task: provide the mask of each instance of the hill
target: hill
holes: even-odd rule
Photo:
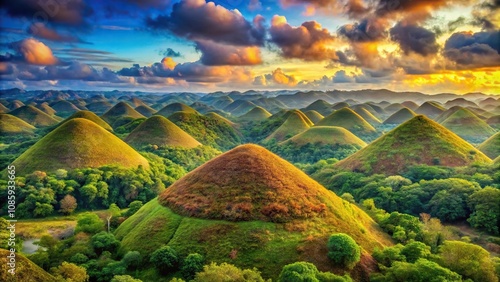
[[[499,132],[489,138],[481,144],[478,148],[478,150],[479,150],[492,159],[494,159],[500,156],[500,132]]]
[[[102,119],[98,116],[92,112],[88,111],[78,111],[66,119],[64,122],[66,122],[72,119],[79,118],[83,118],[91,121],[109,131],[113,131],[112,127]]]
[[[0,113],[6,113],[10,111],[10,110],[1,103],[0,104]]]
[[[264,140],[267,142],[273,140],[279,141],[283,141],[295,135],[303,132],[310,128],[313,124],[305,114],[298,110],[287,111],[286,115],[288,116],[281,126],[280,126],[270,135]]]
[[[304,112],[313,110],[323,115],[328,115],[332,113],[333,109],[332,110],[332,105],[325,101],[320,99],[307,106],[307,107],[303,109]]]
[[[371,125],[362,117],[351,109],[349,108],[343,108],[334,112],[316,124],[318,126],[337,126],[342,127],[350,131],[356,135],[361,137],[375,134],[376,132],[375,128]]]
[[[237,100],[223,108],[223,111],[228,112],[235,116],[239,116],[244,114],[246,113],[257,106],[257,105],[253,103],[246,100]]]
[[[147,106],[142,100],[136,97],[134,97],[130,98],[127,102],[134,108],[136,108],[140,106]]]
[[[13,101],[8,104],[8,108],[11,110],[14,110],[19,108],[23,106],[25,106],[25,105],[22,101],[16,100]]]
[[[318,112],[314,110],[310,110],[303,113],[315,124],[317,123],[325,117]]]
[[[270,117],[272,115],[267,110],[259,106],[254,108],[245,114],[239,117],[238,119],[242,121],[261,121],[266,119]]]
[[[116,238],[121,239],[123,252],[135,249],[146,256],[164,243],[177,250],[182,257],[193,252],[201,253],[207,261],[226,262],[232,252],[231,263],[241,267],[257,267],[266,278],[277,278],[282,267],[289,263],[302,260],[308,260],[323,270],[337,271],[327,257],[326,241],[331,234],[342,232],[350,235],[363,249],[363,261],[371,260],[367,253],[378,247],[391,244],[391,240],[381,232],[371,218],[358,207],[343,200],[319,184],[294,166],[263,148],[255,145],[242,145],[210,161],[183,177],[168,188],[156,199],[148,203],[135,214],[124,222],[116,231]],[[366,272],[360,263],[353,272]]]
[[[224,150],[232,148],[237,145],[241,144],[241,135],[234,127],[219,119],[209,117],[194,113],[182,112],[176,112],[168,118],[170,120],[187,133],[200,142],[205,145]]]
[[[16,172],[22,175],[38,170],[47,172],[59,169],[72,169],[79,168],[98,167],[106,165],[119,165],[125,167],[135,167],[142,166],[149,169],[148,161],[128,145],[117,137],[100,126],[89,120],[81,118],[75,118],[64,123],[41,139],[26,151],[13,162],[16,168]]]
[[[479,118],[473,113],[467,109],[462,109],[458,110],[440,124],[449,129],[464,139],[470,142],[476,143],[480,143],[484,141],[497,132],[485,122]]]
[[[45,102],[41,104],[36,107],[50,116],[52,116],[56,115],[56,110],[49,106],[48,103]]]
[[[16,117],[9,114],[0,114],[0,136],[10,135],[25,134],[34,134],[35,127]]]
[[[401,105],[410,109],[414,111],[415,110],[419,107],[419,105],[412,101],[406,101],[402,103],[401,104]]]
[[[494,128],[500,129],[500,115],[496,115],[487,119],[486,122],[489,125]]]
[[[213,112],[210,112],[204,115],[209,118],[218,120],[223,122],[231,126],[236,126],[236,124],[228,119],[224,117],[217,113]]]
[[[166,106],[159,110],[156,114],[159,115],[163,116],[167,118],[171,115],[177,112],[182,112],[199,114],[196,110],[185,104],[179,103],[173,103]]]
[[[155,115],[143,122],[137,127],[126,137],[125,142],[136,148],[140,148],[147,145],[170,146],[188,148],[193,148],[201,145],[201,143],[196,140],[169,120],[163,116]]]
[[[79,108],[70,102],[65,100],[61,100],[50,104],[50,107],[56,111],[59,116],[61,116],[65,117],[70,115],[80,110]]]
[[[445,111],[435,118],[434,119],[436,122],[441,123],[444,121],[453,114],[457,111],[463,109],[463,107],[459,106],[453,106]]]
[[[86,106],[87,109],[97,114],[102,114],[104,113],[113,107],[113,105],[107,101],[96,101],[98,102],[94,102],[87,105]]]
[[[384,124],[400,124],[416,116],[417,114],[410,109],[405,107],[404,107],[392,115],[384,121]]]
[[[370,106],[362,105],[356,105],[351,107],[352,111],[353,110],[362,117],[369,123],[373,126],[378,126],[382,124],[381,120],[373,114],[366,108]]]
[[[330,126],[314,126],[302,133],[298,134],[291,138],[283,142],[283,144],[288,144],[292,143],[300,146],[308,144],[331,145],[339,144],[340,145],[353,145],[359,148],[364,148],[367,144],[352,133],[344,128],[340,127]]]
[[[393,114],[398,111],[404,108],[404,106],[402,104],[398,103],[393,103],[395,104],[391,104],[385,107],[384,109],[387,113],[392,115]]]
[[[424,102],[420,107],[415,110],[416,113],[419,114],[425,115],[430,118],[434,118],[438,116],[445,111],[445,108],[440,105],[439,103],[435,102]]]
[[[36,127],[45,127],[54,125],[58,123],[59,121],[53,117],[32,106],[22,106],[8,113],[17,117],[30,124]]]
[[[7,282],[50,282],[57,281],[57,279],[48,273],[33,262],[31,261],[22,254],[16,252],[16,271],[14,276],[8,272],[8,266],[7,264],[8,260],[7,256],[11,253],[9,251],[4,249],[0,249],[0,281]]]
[[[114,127],[118,127],[113,124],[117,121],[117,120],[127,118],[132,119],[143,118],[145,117],[130,106],[130,105],[124,102],[119,102],[105,113],[101,116],[101,118]],[[122,125],[126,123],[121,124]]]
[[[359,171],[369,173],[382,173],[388,175],[402,174],[409,166],[418,164],[435,165],[440,165],[452,167],[465,166],[475,162],[484,163],[491,163],[490,159],[471,145],[446,128],[424,116],[419,115],[402,124],[373,142],[369,145],[348,158],[339,162],[335,166],[344,170]]]
[[[156,111],[156,110],[146,105],[140,105],[135,108],[135,110],[141,114],[146,117],[150,117],[157,112]]]

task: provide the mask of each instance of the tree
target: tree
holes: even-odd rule
[[[440,260],[442,265],[460,274],[465,278],[469,278],[474,281],[497,282],[498,280],[495,274],[495,268],[488,252],[479,246],[472,244],[459,241],[445,241],[439,250]]]
[[[437,282],[441,281],[454,282],[461,282],[462,280],[460,275],[448,269],[442,267],[436,263],[423,259],[419,259],[414,264],[406,262],[400,262],[398,261],[394,262],[392,267],[386,269],[384,274],[375,274],[370,277],[370,281],[375,282],[401,282],[405,281],[420,282]]]
[[[59,211],[64,214],[70,214],[77,208],[77,204],[76,199],[72,196],[68,194],[60,201],[60,209]]]
[[[144,204],[140,201],[136,200],[136,201],[131,202],[128,207],[129,208],[125,214],[127,217],[131,216],[137,212],[143,205]]]
[[[188,281],[194,278],[196,273],[202,271],[203,269],[204,264],[204,260],[203,256],[197,253],[190,253],[184,260],[180,269],[183,277]]]
[[[104,231],[101,231],[101,232],[94,235],[91,239],[91,243],[95,250],[98,255],[105,251],[108,251],[112,253],[116,250],[117,250],[120,245],[120,241],[118,241],[112,233],[108,233]]]
[[[483,229],[494,234],[500,234],[499,225],[500,227],[500,189],[496,189],[491,187],[487,187],[483,189],[476,192],[470,196],[468,200],[468,204],[472,211],[472,213],[468,220],[473,227]]]
[[[418,259],[423,258],[428,258],[431,254],[430,247],[421,242],[415,242],[417,241],[406,244],[401,251],[401,255],[405,256],[407,262],[413,263],[417,261]]]
[[[197,273],[195,277],[191,282],[209,282],[213,281],[226,282],[264,282],[264,280],[256,269],[251,270],[247,269],[242,270],[233,265],[227,263],[223,263],[219,265],[215,263],[210,263],[212,264],[204,266],[203,271]]]
[[[88,276],[85,268],[76,265],[72,263],[63,262],[62,264],[53,271],[54,272],[54,276],[64,279],[64,281],[79,282],[86,282],[89,280],[89,276]]]
[[[115,204],[111,204],[109,208],[106,213],[107,227],[108,228],[107,231],[110,232],[110,223],[112,218],[115,217],[115,218],[120,216],[120,208]]]
[[[131,277],[133,276],[125,275],[115,275],[111,280],[111,282],[142,282],[142,280]]]
[[[278,279],[278,282],[286,282],[290,281],[299,282],[350,282],[353,280],[348,276],[339,276],[332,273],[326,272],[320,272],[313,263],[305,262],[296,262],[291,264],[285,265],[282,270]]]
[[[142,261],[142,257],[140,253],[137,251],[130,251],[126,253],[122,259],[122,263],[124,264],[126,268],[131,269],[135,269],[139,267]]]
[[[179,261],[177,253],[174,249],[169,246],[163,246],[152,253],[150,260],[155,266],[158,270],[162,272],[166,272],[174,270],[177,268]]]
[[[79,215],[76,228],[74,233],[83,232],[91,234],[95,234],[103,230],[104,226],[103,222],[97,215],[93,213],[88,212],[80,215]]]
[[[356,243],[349,235],[343,233],[339,233],[330,236],[327,244],[328,250],[328,257],[337,264],[344,266],[348,268],[352,268],[360,259],[360,247]]]

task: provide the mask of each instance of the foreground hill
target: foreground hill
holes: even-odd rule
[[[349,108],[343,108],[334,112],[316,124],[318,126],[337,126],[342,127],[350,131],[356,135],[362,137],[372,135],[376,133],[376,129],[358,114]]]
[[[287,117],[283,124],[277,128],[274,132],[265,139],[266,142],[273,140],[279,141],[283,141],[295,135],[303,132],[310,128],[313,124],[306,115],[299,110],[292,110],[285,113]]]
[[[499,132],[489,138],[481,144],[478,148],[479,150],[492,159],[494,159],[500,156],[500,132]]]
[[[119,102],[100,117],[113,127],[117,127],[113,124],[121,119],[132,119],[144,118],[144,116],[138,112],[128,104],[125,102]]]
[[[463,108],[458,110],[445,119],[441,124],[469,142],[478,143],[482,142],[497,132],[484,121],[479,118],[473,113],[469,110]]]
[[[60,121],[51,116],[32,106],[22,106],[8,113],[19,118],[32,125],[36,127],[46,127],[51,126],[56,124]]]
[[[201,145],[201,143],[196,140],[191,136],[169,120],[163,116],[155,115],[143,122],[130,133],[124,141],[136,148],[140,148],[147,145],[170,146],[188,148],[193,148]]]
[[[382,173],[388,175],[401,174],[410,166],[418,164],[434,165],[438,164],[451,167],[462,166],[468,165],[475,162],[484,163],[491,163],[490,159],[471,145],[446,128],[424,116],[419,115],[404,123],[378,139],[363,149],[348,158],[337,163],[336,167],[346,170],[359,171],[370,173]]]
[[[109,131],[113,131],[112,127],[102,119],[98,116],[92,112],[88,111],[80,111],[75,113],[66,119],[64,122],[77,118],[83,118],[91,121]]]
[[[0,281],[5,282],[53,282],[58,280],[48,273],[33,262],[28,259],[22,254],[16,253],[16,271],[15,275],[9,274],[7,264],[8,260],[7,256],[10,254],[8,250],[0,249]]]
[[[21,175],[30,173],[36,170],[45,171],[53,171],[59,169],[69,169],[93,167],[98,167],[106,165],[119,165],[125,167],[137,167],[142,165],[145,168],[149,168],[148,161],[128,145],[117,137],[100,126],[89,120],[81,118],[75,118],[64,123],[41,139],[16,159],[13,163],[16,167],[16,171]]]
[[[16,117],[9,114],[0,114],[0,136],[10,135],[25,134],[34,134],[35,127]]]
[[[255,145],[242,145],[208,162],[180,179],[162,193],[159,198],[148,203],[135,214],[120,225],[116,232],[117,238],[122,240],[122,251],[136,250],[147,256],[155,249],[165,244],[175,249],[183,256],[193,252],[201,253],[208,261],[220,262],[228,261],[229,255],[233,253],[231,263],[241,267],[258,267],[265,277],[276,278],[284,265],[295,261],[308,260],[323,270],[336,271],[327,257],[326,241],[331,234],[342,232],[351,235],[364,250],[362,261],[353,271],[359,274],[367,273],[364,267],[371,262],[369,254],[375,247],[391,244],[391,240],[384,234],[367,214],[357,207],[343,200],[319,184],[297,168],[263,148]]]

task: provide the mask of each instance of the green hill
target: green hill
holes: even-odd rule
[[[305,131],[314,125],[305,114],[298,110],[294,110],[286,113],[288,116],[282,125],[277,128],[274,132],[265,139],[266,142],[273,140],[273,139],[279,142],[285,140]]]
[[[410,109],[414,111],[415,110],[419,107],[419,105],[412,101],[406,101],[402,103],[401,104],[401,105]]]
[[[234,127],[219,119],[212,118],[195,113],[183,112],[176,112],[169,117],[170,120],[187,133],[203,144],[209,146],[224,150],[232,148],[237,145],[241,144],[241,135]]]
[[[167,118],[173,114],[177,112],[182,112],[199,114],[196,110],[187,105],[180,103],[173,103],[164,107],[155,114],[163,116]]]
[[[79,108],[70,102],[65,100],[61,100],[54,103],[50,104],[50,107],[56,111],[59,116],[61,116],[65,117],[70,115],[80,110]]]
[[[462,109],[458,110],[440,124],[452,131],[464,139],[470,142],[476,143],[480,143],[484,141],[497,132],[485,122],[479,118],[473,113],[467,109]]]
[[[124,123],[119,125],[123,125],[129,122],[134,119],[143,118],[145,117],[130,106],[130,105],[124,102],[119,102],[100,117],[107,122],[109,124],[113,126],[116,121],[120,119],[127,118],[132,119]]]
[[[330,126],[314,126],[302,133],[298,134],[291,138],[283,142],[283,144],[288,144],[293,143],[297,145],[315,144],[324,145],[333,145],[337,144],[344,145],[353,145],[359,148],[364,148],[367,144],[359,138],[349,131],[344,128],[340,127]]]
[[[201,143],[196,140],[169,120],[163,116],[155,115],[143,122],[137,127],[126,137],[125,142],[136,148],[140,148],[147,145],[170,146],[188,148],[193,148],[201,145]]]
[[[410,109],[405,107],[404,107],[392,115],[384,121],[384,124],[400,124],[416,116],[417,114]]]
[[[10,135],[25,134],[34,134],[35,127],[16,117],[9,114],[0,114],[0,136]]]
[[[337,111],[335,110],[339,110],[343,108],[348,108],[351,106],[346,102],[339,102],[332,105],[332,110]]]
[[[323,115],[328,115],[332,113],[333,109],[332,110],[332,105],[327,102],[323,100],[317,100],[302,110],[304,111],[304,112],[313,110]]]
[[[59,121],[53,117],[48,115],[40,110],[32,106],[22,106],[8,113],[19,118],[32,125],[36,127],[45,127],[54,125],[58,123]]]
[[[209,118],[218,120],[223,122],[231,126],[236,126],[236,124],[228,119],[224,117],[217,113],[213,112],[210,112],[204,115]]]
[[[339,162],[335,166],[344,170],[359,171],[370,173],[382,173],[388,175],[402,174],[409,166],[418,164],[435,165],[440,165],[452,167],[465,166],[475,162],[484,163],[491,163],[490,159],[471,145],[446,128],[424,116],[420,115],[400,125],[388,133],[379,138],[363,149],[351,156]]]
[[[361,137],[376,134],[375,128],[371,125],[362,117],[351,109],[349,108],[343,108],[334,112],[316,124],[318,126],[337,126],[342,127],[350,131],[356,135]]]
[[[21,101],[17,100],[13,100],[15,101],[11,101],[8,105],[8,107],[10,110],[14,110],[19,108],[23,106],[25,106],[25,104]]]
[[[424,102],[420,107],[415,110],[416,113],[419,114],[425,115],[430,118],[435,118],[445,111],[445,108],[440,105],[439,103],[435,102]]]
[[[340,232],[348,234],[363,248],[363,256],[366,260],[375,247],[391,245],[391,239],[383,233],[368,215],[356,206],[343,200],[319,184],[297,168],[263,148],[255,145],[242,145],[210,161],[186,175],[168,188],[156,199],[146,204],[135,214],[120,225],[115,234],[122,243],[122,252],[136,250],[147,256],[158,247],[165,245],[172,247],[183,257],[190,253],[196,252],[202,254],[207,261],[221,262],[229,260],[229,255],[233,254],[231,263],[239,267],[257,267],[266,278],[277,278],[282,267],[289,263],[302,260],[310,261],[323,270],[340,271],[328,260],[326,245],[329,235]],[[360,263],[353,272],[366,273],[368,266]]]
[[[363,118],[374,127],[377,126],[381,125],[382,123],[380,119],[374,115],[366,108],[368,106],[362,105],[356,105],[350,108],[353,110]]]
[[[441,123],[444,121],[453,114],[457,111],[463,109],[463,107],[459,106],[453,106],[442,113],[434,119],[436,122]]]
[[[481,144],[478,148],[478,150],[479,150],[492,159],[494,159],[500,156],[500,132],[499,132],[489,138]]]
[[[49,106],[48,103],[45,102],[37,106],[38,110],[39,109],[50,116],[52,116],[56,115],[56,110]]]
[[[315,124],[317,123],[325,117],[318,112],[314,110],[310,110],[303,113]]]
[[[257,106],[257,105],[251,102],[244,100],[236,100],[230,104],[225,107],[224,107],[223,111],[228,112],[235,116],[239,116],[244,114],[246,113]]]
[[[86,106],[87,109],[97,114],[102,114],[104,113],[113,107],[113,105],[107,101],[96,101],[98,102],[94,102],[87,105]]]
[[[259,106],[254,108],[245,114],[239,117],[238,119],[242,121],[261,121],[266,119],[270,117],[272,115],[267,110]]]
[[[402,104],[398,103],[393,103],[384,108],[384,109],[387,113],[392,115],[393,114],[404,108],[404,106]]]
[[[57,281],[57,279],[38,266],[27,258],[22,254],[16,252],[16,264],[15,275],[10,274],[8,271],[8,260],[7,256],[11,253],[9,251],[4,249],[0,249],[0,281],[5,282],[52,282]]]
[[[90,111],[78,111],[66,119],[64,122],[66,122],[72,119],[78,118],[82,118],[87,119],[95,123],[100,126],[109,131],[113,131],[112,127],[97,115]]]
[[[81,118],[75,118],[64,123],[41,139],[26,151],[13,162],[19,175],[24,175],[37,170],[44,171],[54,171],[58,169],[69,169],[93,167],[100,167],[106,165],[118,165],[126,167],[137,167],[141,165],[146,168],[149,168],[148,161],[128,145],[117,137],[97,124],[89,120]]]
[[[0,104],[0,113],[6,113],[10,111],[10,110],[1,103]]]
[[[156,110],[146,105],[140,105],[135,108],[135,110],[141,114],[146,117],[150,117],[157,112],[156,111]]]
[[[128,102],[133,108],[136,108],[140,106],[147,106],[142,100],[136,97],[133,97],[129,99]]]

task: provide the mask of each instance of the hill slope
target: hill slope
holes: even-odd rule
[[[33,134],[35,129],[35,127],[16,117],[9,114],[0,114],[0,136],[8,135],[25,134]]]
[[[45,127],[57,124],[59,121],[53,117],[32,106],[22,106],[8,113],[19,118],[32,125],[36,127]]]
[[[198,114],[198,112],[194,109],[187,105],[180,103],[173,103],[166,106],[159,110],[156,114],[159,115],[163,116],[167,118],[171,115],[177,112],[195,113]]]
[[[279,142],[279,141],[283,141],[295,135],[305,131],[310,128],[313,124],[306,115],[304,115],[301,111],[297,110],[288,111],[285,115],[288,115],[284,123],[280,126],[270,135],[264,141],[270,141],[274,139]]]
[[[497,132],[484,121],[479,118],[473,113],[467,109],[461,108],[452,114],[441,123],[441,124],[469,142],[480,143],[482,142]]]
[[[302,133],[298,134],[282,143],[286,144],[289,143],[293,143],[297,145],[316,144],[326,145],[327,144],[333,145],[337,144],[344,145],[353,145],[361,148],[366,146],[366,143],[350,132],[344,128],[340,127],[328,126],[315,126]]]
[[[499,132],[489,138],[481,144],[478,148],[478,150],[479,150],[492,159],[494,159],[500,156],[500,132]]]
[[[434,118],[438,116],[445,111],[444,107],[435,102],[426,102],[414,111],[419,114],[425,115],[430,118]]]
[[[270,117],[272,115],[267,110],[259,106],[257,107],[256,107],[251,110],[243,115],[239,117],[239,120],[246,121],[261,121],[266,119]]]
[[[130,105],[124,102],[119,102],[114,106],[102,115],[101,118],[107,122],[109,124],[113,126],[113,123],[120,119],[126,118],[135,119],[139,118],[143,118],[145,117],[130,106]]]
[[[416,116],[417,114],[410,109],[405,107],[405,108],[400,109],[400,110],[393,114],[388,118],[384,121],[384,124],[400,124]]]
[[[92,112],[88,111],[78,111],[66,119],[64,122],[77,118],[82,118],[87,119],[95,123],[100,126],[109,131],[113,131],[112,127],[102,119],[98,116]]]
[[[47,171],[53,171],[61,168],[68,169],[94,167],[98,167],[112,164],[127,167],[137,167],[141,165],[146,168],[149,168],[148,161],[128,145],[117,137],[103,128],[91,121],[81,118],[75,118],[64,123],[41,139],[16,159],[13,163],[16,167],[16,170],[20,175],[30,173],[36,170]]]
[[[150,117],[157,112],[156,111],[156,110],[146,105],[141,105],[135,108],[135,110],[141,114],[146,117]]]
[[[193,148],[201,145],[201,143],[196,140],[169,120],[162,116],[155,115],[155,116],[149,118],[137,127],[126,137],[125,142],[126,142],[134,147],[139,148],[149,144],[161,146],[170,146],[188,148]]]
[[[350,131],[356,135],[361,137],[367,135],[375,134],[376,132],[375,128],[371,125],[364,119],[358,114],[349,108],[343,108],[334,112],[316,124],[318,126],[337,126],[342,127]]]
[[[469,165],[474,162],[487,163],[491,163],[490,159],[471,145],[446,128],[424,116],[419,115],[404,123],[378,139],[363,149],[351,156],[339,162],[334,166],[346,170],[361,171],[369,173],[383,173],[389,175],[400,174],[406,170],[409,166],[417,164],[426,164],[428,165],[439,164],[452,167]]]
[[[7,282],[50,282],[57,281],[54,277],[38,266],[33,262],[28,259],[22,254],[16,253],[16,272],[14,276],[8,272],[7,259],[8,254],[9,256],[9,251],[4,249],[0,249],[0,281]]]
[[[315,124],[317,123],[325,117],[318,112],[314,110],[310,110],[303,113]]]

